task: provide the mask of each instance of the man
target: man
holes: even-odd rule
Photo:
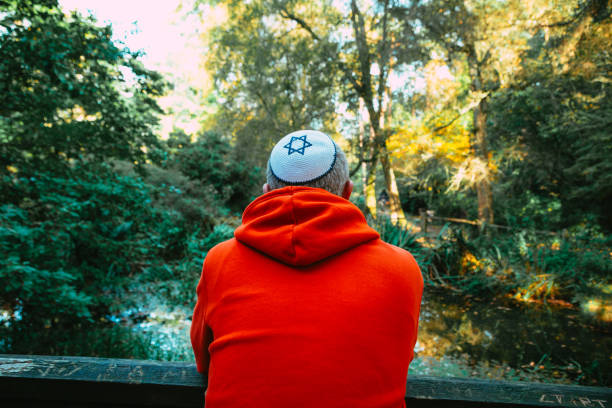
[[[247,207],[233,238],[212,248],[206,257],[197,291],[198,301],[194,311],[191,335],[198,371],[209,374],[205,403],[206,408],[229,407],[404,407],[405,382],[416,339],[423,280],[414,258],[406,251],[381,241],[377,232],[368,226],[362,213],[348,200],[353,188],[345,155],[329,136],[317,131],[296,131],[282,138],[271,152],[264,193]]]

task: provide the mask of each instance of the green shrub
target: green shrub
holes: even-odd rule
[[[489,231],[485,233],[477,228],[446,225],[435,238],[428,238],[393,223],[388,218],[379,217],[370,224],[378,230],[383,240],[408,250],[414,255],[420,267],[427,285],[444,287],[463,294],[495,296],[501,294],[507,294],[524,301],[544,301],[555,300],[580,304],[594,303],[588,308],[600,307],[595,313],[604,313],[609,304],[604,301],[612,289],[612,259],[610,255],[612,247],[612,237],[604,235],[596,229],[575,228],[562,235],[550,235],[527,230],[518,230],[511,232]]]
[[[234,211],[242,211],[259,191],[261,183],[264,177],[260,168],[251,168],[239,157],[235,157],[234,152],[229,142],[217,133],[211,132],[206,132],[199,135],[195,142],[184,140],[181,148],[171,155],[167,163],[167,167],[177,169],[189,178],[213,187],[219,200]]]
[[[52,326],[59,330],[84,321],[95,322],[107,314],[114,298],[133,276],[141,272],[143,268],[162,259],[181,259],[188,246],[189,232],[183,218],[171,212],[162,212],[152,206],[151,187],[138,178],[117,175],[105,166],[77,166],[69,176],[58,177],[44,172],[30,177],[23,176],[3,179],[5,189],[10,189],[12,202],[0,206],[0,248],[4,256],[0,260],[0,294],[9,325],[28,327]]]
[[[27,330],[20,327],[0,328],[0,353],[9,353],[51,355],[89,356],[99,357],[141,359],[151,359],[166,360],[173,356],[166,355],[154,346],[152,336],[134,331],[132,328],[107,322],[107,323],[94,325],[87,323],[79,323],[63,330],[58,330],[50,326],[41,327],[36,330]]]
[[[219,216],[225,213],[222,199],[213,186],[202,181],[191,179],[176,169],[161,167],[149,164],[142,167],[142,178],[144,182],[150,186],[151,205],[162,212],[170,212],[183,219],[191,230],[199,229],[207,232],[211,230]],[[134,178],[140,178],[141,175],[136,172],[134,167],[131,163],[123,161],[113,161],[113,168],[119,174]]]

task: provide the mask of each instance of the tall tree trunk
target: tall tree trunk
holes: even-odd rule
[[[389,207],[391,220],[394,224],[398,222],[402,225],[406,225],[406,219],[402,208],[397,185],[393,169],[391,163],[390,155],[387,148],[387,135],[384,133],[380,139],[380,159],[383,170],[385,180],[385,184],[389,201]],[[383,133],[386,120],[390,122],[391,114],[391,101],[390,88],[386,87],[383,102],[383,106],[381,107],[380,124],[379,132]]]
[[[479,159],[484,166],[484,171],[476,185],[477,198],[478,202],[478,218],[481,223],[493,223],[494,219],[489,167],[489,161],[486,130],[487,108],[487,99],[485,96],[473,110],[473,126],[472,139],[471,143],[474,150],[475,157]],[[468,47],[467,57],[468,65],[471,82],[471,90],[476,93],[483,92],[483,85],[480,62],[477,57],[474,46]]]
[[[378,166],[377,160],[373,160],[369,165],[368,171],[366,172],[365,193],[366,206],[372,217],[376,218],[377,214],[377,203],[375,189],[376,174],[377,164]]]
[[[389,207],[391,216],[391,220],[394,224],[398,222],[402,225],[405,225],[406,219],[402,208],[397,185],[393,169],[390,160],[390,155],[385,144],[380,154],[381,162],[384,173],[387,192],[389,199]]]
[[[478,204],[478,218],[480,222],[485,222],[491,224],[494,222],[494,215],[492,207],[492,194],[490,182],[488,148],[486,138],[486,130],[487,106],[486,99],[483,99],[474,110],[474,137],[476,152],[477,156],[482,160],[486,167],[484,176],[476,185]]]
[[[361,167],[361,176],[363,195],[365,202],[366,210],[372,217],[376,218],[377,213],[375,189],[376,168],[377,162],[371,162],[368,167],[366,162],[362,160]],[[365,156],[372,155],[372,152],[366,152],[365,133],[365,124],[368,120],[368,114],[362,98],[359,98],[359,110],[358,114],[359,126],[359,139],[360,157],[363,158]],[[373,140],[372,135],[369,139]]]
[[[364,140],[365,138],[365,131],[364,104],[363,99],[359,98],[358,122],[359,132],[359,157],[361,161],[361,165],[360,166],[361,170],[360,174],[362,185],[364,199],[366,196],[366,179],[367,165],[365,161],[363,160],[365,152]]]

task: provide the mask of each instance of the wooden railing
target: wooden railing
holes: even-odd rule
[[[9,355],[0,355],[0,407],[198,407],[203,407],[205,380],[196,370],[194,364],[186,363],[76,357]],[[575,407],[612,408],[612,389],[606,388],[515,382],[490,381],[471,379],[447,378],[413,376],[408,378],[406,390],[406,402],[408,407]]]

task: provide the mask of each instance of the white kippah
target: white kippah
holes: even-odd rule
[[[271,153],[269,163],[272,173],[280,180],[285,183],[308,183],[323,177],[333,168],[336,158],[336,146],[332,139],[324,133],[312,130],[300,130],[286,135],[276,144]]]

